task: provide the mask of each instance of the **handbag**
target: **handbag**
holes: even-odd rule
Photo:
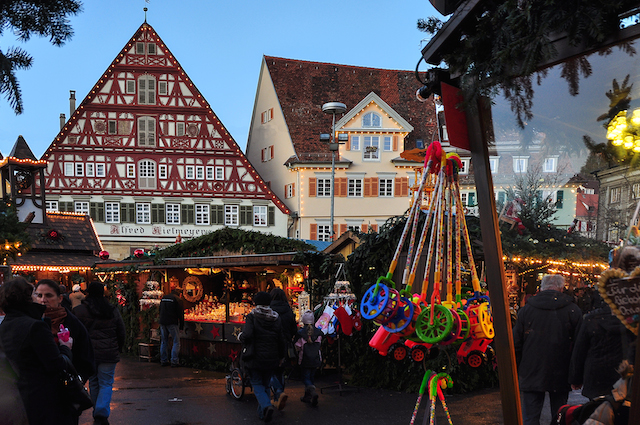
[[[93,403],[89,394],[82,381],[82,379],[78,373],[70,360],[67,356],[62,355],[65,360],[66,365],[60,375],[60,380],[62,395],[63,399],[69,403],[73,411],[78,415],[83,411],[93,407]]]

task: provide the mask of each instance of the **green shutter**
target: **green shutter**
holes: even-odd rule
[[[165,209],[164,204],[151,204],[151,219],[152,223],[164,223],[165,221]]]
[[[475,206],[475,193],[471,192],[468,195],[467,205],[471,207],[474,206]]]
[[[269,206],[268,209],[268,226],[274,226],[275,224],[275,207],[271,206]]]
[[[191,205],[181,204],[181,220],[182,224],[194,224],[195,220],[194,205]]]
[[[95,203],[91,202],[90,205],[90,216],[93,220],[95,222],[104,222],[104,203]]]
[[[74,207],[73,202],[60,202],[59,205],[59,210],[62,212],[74,212]]]
[[[562,209],[563,207],[564,190],[558,190],[557,193],[557,200],[555,205],[557,209]]]
[[[224,206],[222,205],[212,205],[211,208],[211,224],[216,224],[220,225],[224,224]]]
[[[135,222],[135,204],[127,203],[122,203],[121,206],[121,222],[124,223],[130,223]]]
[[[253,210],[253,206],[240,206],[239,209],[239,224],[242,225],[253,225],[252,214]]]

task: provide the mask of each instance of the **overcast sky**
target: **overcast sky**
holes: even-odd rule
[[[105,1],[85,0],[82,13],[71,18],[75,34],[63,47],[52,46],[47,39],[34,38],[23,44],[6,31],[0,39],[0,47],[4,53],[10,45],[22,47],[35,58],[32,69],[17,72],[23,95],[24,113],[16,117],[5,98],[0,99],[0,152],[6,157],[19,135],[23,135],[37,158],[41,156],[59,131],[59,117],[62,112],[69,118],[69,90],[75,90],[78,105],[145,19],[143,8],[148,7],[147,22],[154,28],[208,102],[237,143],[245,150],[262,55],[367,67],[406,70],[415,70],[427,34],[416,30],[417,19],[433,16],[441,17],[428,0],[366,1],[343,1],[276,0],[271,2],[254,0],[221,1],[217,0],[149,0],[111,0]],[[419,69],[427,70],[423,61]]]

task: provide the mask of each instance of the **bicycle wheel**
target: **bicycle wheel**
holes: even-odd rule
[[[231,393],[235,398],[239,400],[243,397],[244,393],[244,385],[242,373],[240,369],[234,369],[231,374]]]

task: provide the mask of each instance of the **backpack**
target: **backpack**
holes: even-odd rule
[[[577,405],[563,405],[558,412],[556,422],[559,425],[577,425],[584,424],[601,404],[607,400],[610,404],[615,414],[615,422],[611,425],[627,424],[629,409],[625,407],[621,408],[622,402],[616,402],[612,395],[598,397],[583,404]]]

